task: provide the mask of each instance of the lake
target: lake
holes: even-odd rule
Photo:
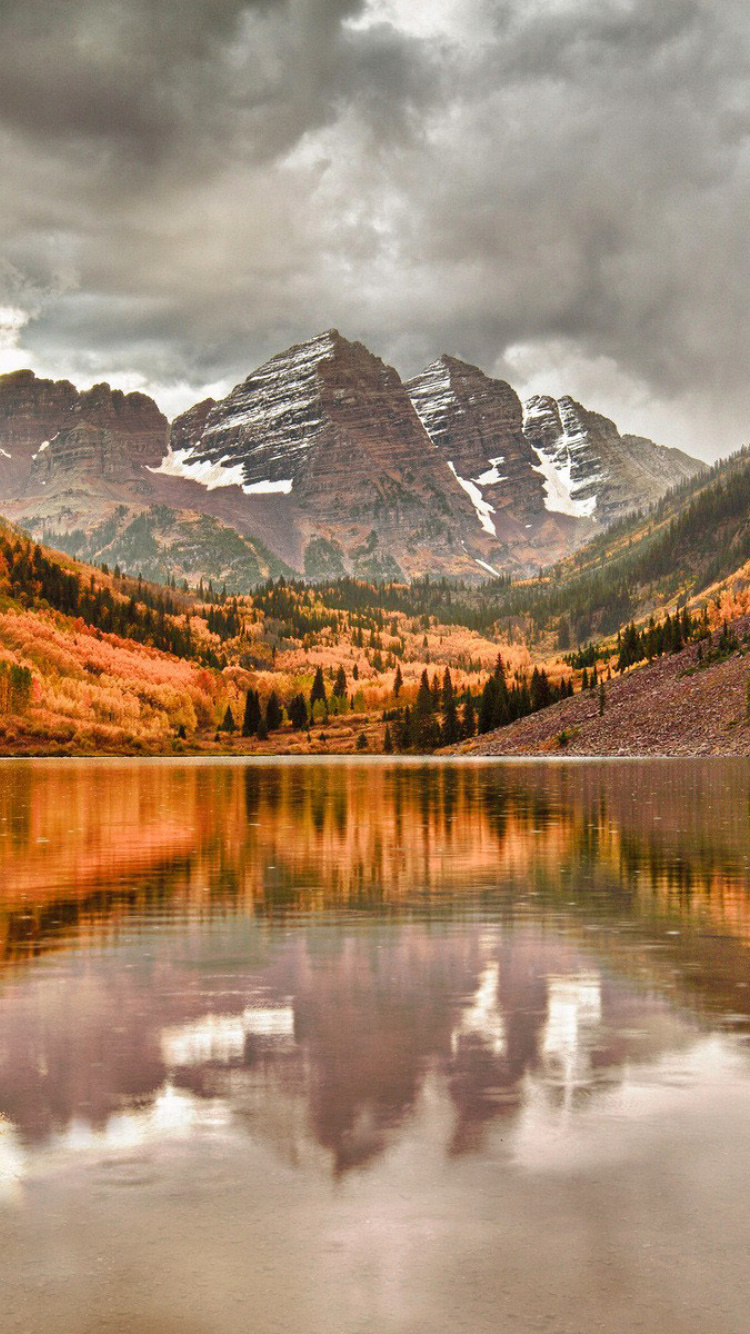
[[[750,763],[739,760],[559,763],[334,761],[303,762],[40,761],[0,763],[0,1275],[3,1330],[32,1334],[506,1334],[747,1334],[750,1243]]]

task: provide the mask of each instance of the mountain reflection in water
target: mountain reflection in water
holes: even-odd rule
[[[733,1089],[739,1106],[748,1095],[745,1038],[750,1028],[749,766],[741,761],[546,765],[359,763],[21,763],[0,767],[0,1195],[20,1236],[33,1218],[39,1186],[73,1178],[96,1192],[97,1172],[146,1200],[193,1188],[214,1211],[238,1183],[251,1154],[270,1214],[251,1225],[262,1230],[274,1216],[279,1171],[300,1183],[360,1181],[398,1154],[409,1155],[410,1189],[452,1197],[462,1160],[498,1183],[520,1173],[575,1173],[630,1152],[633,1129],[683,1114],[685,1090]],[[396,1317],[386,1301],[380,1312],[381,1329],[443,1328],[435,1311]],[[203,1181],[212,1154],[226,1155],[232,1186]],[[591,1308],[606,1329],[627,1329],[626,1315],[605,1303]],[[295,1317],[315,1331],[327,1322],[302,1300]],[[427,1185],[414,1167],[415,1141],[432,1162]],[[346,1329],[369,1328],[350,1293]],[[188,1176],[162,1190],[174,1154]],[[128,1304],[119,1328],[141,1332],[140,1315]],[[246,1328],[214,1313],[205,1330]],[[170,1330],[150,1309],[148,1328]],[[56,1327],[69,1329],[58,1305]]]

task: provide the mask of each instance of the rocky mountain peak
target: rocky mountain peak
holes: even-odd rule
[[[523,427],[525,438],[536,454],[547,489],[547,504],[572,515],[591,517],[604,524],[655,501],[671,486],[696,474],[704,466],[679,450],[663,448],[644,438],[621,435],[614,422],[601,414],[588,410],[570,396],[552,397],[538,394],[529,399],[525,406]]]
[[[301,529],[315,528],[316,538],[337,546],[344,567],[373,572],[423,573],[436,567],[469,573],[479,560],[499,559],[506,554],[445,458],[438,457],[398,373],[360,343],[348,341],[334,328],[271,358],[203,415],[195,408],[190,422],[181,417],[173,429],[170,452],[160,467],[160,475],[197,481],[208,491],[236,487],[253,502],[271,494],[288,496]]]
[[[43,520],[50,527],[98,525],[114,506],[156,506],[213,519],[263,546],[270,557],[311,576],[348,571],[373,577],[445,574],[467,578],[500,571],[525,574],[558,560],[615,517],[647,504],[702,466],[685,455],[634,436],[621,436],[613,422],[567,397],[536,396],[524,406],[512,386],[445,352],[405,385],[395,370],[361,344],[331,328],[268,359],[217,402],[208,397],[178,417],[170,427],[151,398],[98,384],[81,393],[67,381],[41,380],[28,370],[0,377],[0,494],[5,512],[15,519]]]
[[[22,370],[0,377],[0,466],[0,485],[7,496],[19,495],[43,478],[47,486],[56,479],[58,465],[64,472],[69,458],[78,457],[77,447],[70,454],[59,439],[80,426],[107,433],[119,461],[115,470],[129,477],[146,466],[156,466],[164,453],[169,429],[168,421],[151,398],[140,392],[126,393],[102,382],[81,393],[68,380],[56,381],[39,378],[31,370]],[[35,466],[42,453],[46,455],[42,467]]]

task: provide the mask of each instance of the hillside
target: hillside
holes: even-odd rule
[[[621,625],[675,605],[696,605],[721,593],[727,581],[733,586],[746,580],[743,568],[750,558],[750,450],[745,449],[671,490],[656,506],[621,521],[533,581],[521,581],[498,589],[494,610],[498,621],[515,623],[523,637],[563,648],[615,634]]]
[[[694,644],[607,681],[601,688],[587,690],[524,719],[462,744],[455,753],[487,756],[520,755],[575,756],[669,756],[750,755],[750,716],[748,688],[750,681],[750,616],[729,623],[727,630],[714,632],[709,650],[704,643]],[[726,649],[720,644],[722,633],[727,639]]]
[[[382,750],[389,718],[394,723],[417,702],[423,676],[429,671],[433,693],[440,690],[447,667],[452,674],[456,698],[470,696],[477,702],[497,660],[497,642],[479,629],[458,623],[446,624],[424,610],[429,592],[343,580],[322,591],[304,584],[268,583],[241,600],[202,584],[195,590],[154,585],[107,568],[93,569],[35,544],[18,531],[0,523],[0,753],[64,753],[281,752]],[[530,679],[536,667],[523,643],[507,649],[507,666],[519,681]],[[258,707],[250,734],[240,736],[250,693]],[[548,666],[559,683],[572,677],[561,659]],[[313,687],[318,673],[322,698],[314,710]]]

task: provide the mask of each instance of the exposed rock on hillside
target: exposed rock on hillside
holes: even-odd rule
[[[82,531],[88,537],[124,505],[131,523],[145,511],[170,510],[169,530],[185,521],[184,553],[194,550],[194,567],[185,577],[209,573],[217,549],[195,550],[195,515],[206,516],[258,552],[261,567],[271,562],[315,578],[348,572],[370,577],[454,576],[474,581],[496,573],[526,575],[561,559],[612,520],[655,499],[703,466],[685,455],[618,432],[614,424],[568,399],[534,398],[524,410],[512,387],[453,357],[443,356],[405,386],[396,372],[362,346],[331,330],[270,359],[219,402],[207,398],[176,419],[171,429],[154,402],[142,393],[125,394],[102,383],[82,393],[67,381],[42,380],[27,370],[0,377],[0,511],[38,533]]]
[[[671,487],[701,471],[703,465],[677,449],[662,447],[645,438],[631,435],[621,436],[614,422],[599,414],[589,411],[567,396],[558,400],[545,396],[534,396],[526,404],[523,426],[525,438],[538,458],[540,474],[545,480],[547,505],[569,514],[590,517],[604,524],[656,501]]]
[[[141,478],[144,466],[157,465],[164,452],[169,429],[167,420],[149,396],[112,389],[106,384],[99,384],[84,392],[78,392],[70,382],[39,379],[30,371],[24,370],[0,377],[0,492],[2,499],[19,496],[30,490],[68,484],[71,473],[79,475],[84,467],[90,477],[129,479]]]
[[[747,713],[746,695],[750,658],[739,653],[710,665],[699,666],[697,645],[691,645],[677,654],[669,655],[606,683],[604,712],[600,714],[598,692],[589,690],[456,748],[457,752],[483,755],[632,756],[750,755],[750,720]],[[743,618],[731,627],[742,637],[750,630],[750,618]]]
[[[444,355],[406,385],[422,424],[472,500],[485,528],[505,542],[516,560],[530,568],[555,561],[595,531],[595,524],[585,519],[583,511],[570,506],[559,508],[548,502],[545,481],[537,454],[523,434],[523,407],[517,393],[506,382],[489,377],[475,366]]]
[[[237,486],[248,499],[271,495],[290,497],[289,522],[297,522],[309,543],[327,542],[345,568],[372,575],[446,573],[476,577],[480,570],[508,563],[518,567],[444,457],[436,453],[396,372],[358,343],[349,343],[335,329],[273,358],[206,413],[201,430],[200,414],[194,409],[191,422],[180,419],[160,471],[164,475],[197,481],[209,491]]]

